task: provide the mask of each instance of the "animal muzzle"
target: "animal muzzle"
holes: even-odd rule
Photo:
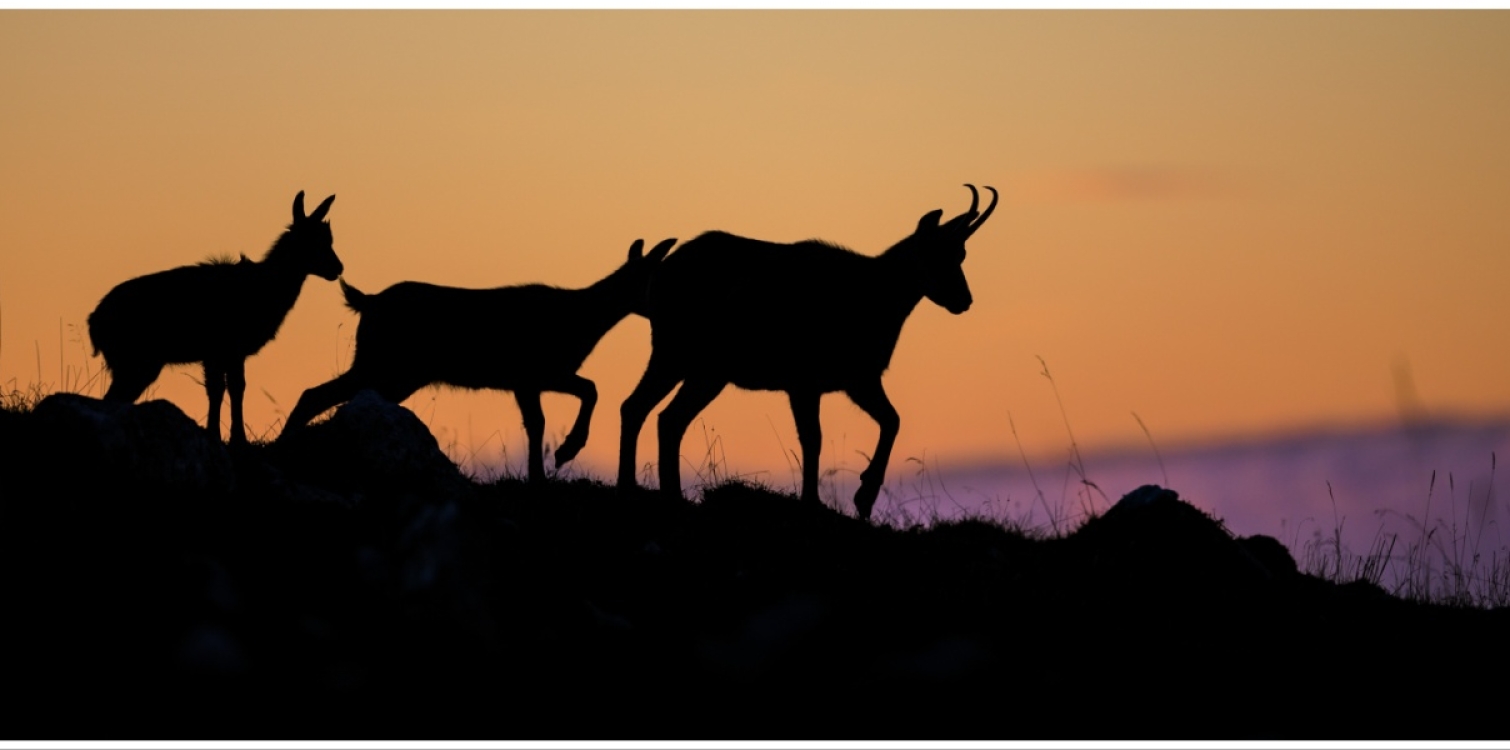
[[[344,270],[343,264],[338,261],[332,266],[328,266],[317,271],[317,275],[328,281],[334,281],[342,275]]]

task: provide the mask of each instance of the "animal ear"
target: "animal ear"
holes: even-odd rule
[[[628,258],[630,262],[641,260],[644,242],[644,239],[636,239],[629,250]]]
[[[335,196],[331,195],[321,203],[309,217],[310,221],[320,221],[324,218],[334,200]]]
[[[942,209],[936,209],[923,216],[919,222],[916,233],[921,233],[928,230],[937,228],[943,212]]]
[[[973,212],[966,212],[944,223],[942,228],[950,230],[968,229],[970,223],[977,215]]]
[[[657,244],[648,255],[648,259],[652,262],[658,263],[668,254],[671,249],[677,242],[677,238],[669,238]]]
[[[306,218],[303,205],[304,193],[301,189],[295,197],[293,205],[293,219],[296,224]]]

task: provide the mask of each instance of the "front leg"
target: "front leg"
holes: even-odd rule
[[[531,483],[543,481],[545,477],[543,453],[544,416],[540,400],[540,391],[530,390],[515,390],[515,399],[521,411],[528,441],[528,478]]]
[[[587,441],[591,419],[597,398],[596,388],[593,382],[579,375],[574,374],[551,386],[549,390],[576,396],[581,402],[576,420],[564,441],[555,452],[555,464],[558,469],[565,463],[571,461],[582,449]]]
[[[680,447],[683,436],[692,421],[727,385],[723,382],[690,378],[685,380],[669,404],[663,409],[658,418],[659,466],[660,489],[662,493],[681,499],[680,466]]]
[[[854,497],[857,514],[862,520],[868,520],[879,493],[899,427],[899,416],[886,395],[879,378],[846,390],[851,400],[877,422],[880,428],[880,434],[875,452],[869,465],[860,475],[861,485]]]
[[[621,492],[637,487],[634,477],[638,436],[649,413],[679,383],[679,377],[653,349],[646,371],[637,385],[620,407],[621,434],[617,486]]]
[[[805,391],[795,391],[788,394],[797,429],[798,437],[802,453],[802,479],[801,500],[806,501],[819,502],[818,487],[818,469],[822,438],[820,418],[821,393]]]
[[[219,421],[226,384],[226,371],[219,362],[204,361],[203,366],[204,383],[208,398],[208,409],[205,427],[217,443],[220,439],[220,425]]]
[[[243,418],[243,400],[246,384],[244,367],[245,358],[231,363],[227,370],[227,382],[230,399],[231,427],[230,442],[238,445],[247,443]],[[218,423],[218,413],[216,418]]]

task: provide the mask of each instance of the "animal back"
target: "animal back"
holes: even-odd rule
[[[276,334],[298,294],[298,287],[290,284],[268,286],[250,278],[251,264],[211,264],[181,267],[128,280],[109,291],[87,320],[93,345],[109,362],[112,357],[142,358],[167,363],[201,362],[208,358],[242,358],[256,353]]]
[[[858,379],[877,375],[887,367],[905,316],[887,289],[879,260],[819,241],[780,245],[713,232],[688,243],[665,259],[651,287],[651,317],[655,348],[680,360],[686,369],[752,389],[781,390],[804,387],[837,390]]]

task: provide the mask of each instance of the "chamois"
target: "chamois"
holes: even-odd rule
[[[840,390],[880,425],[879,442],[853,499],[859,518],[868,519],[880,490],[900,420],[882,386],[881,376],[887,369],[903,324],[920,300],[926,297],[955,315],[965,312],[973,302],[962,268],[966,240],[985,222],[996,206],[997,192],[983,213],[977,213],[980,193],[967,184],[973,196],[969,211],[941,224],[941,209],[923,215],[914,232],[878,256],[866,256],[816,239],[784,245],[710,231],[682,245],[661,264],[651,288],[647,309],[652,328],[652,354],[640,382],[623,403],[618,483],[621,488],[635,487],[636,441],[646,416],[680,382],[680,389],[658,418],[660,490],[680,497],[679,450],[687,426],[726,386],[787,392],[802,450],[802,500],[818,501],[818,460],[821,446],[820,395]]]
[[[96,354],[102,355],[113,378],[104,400],[130,403],[136,401],[167,364],[202,363],[209,406],[205,427],[220,440],[220,408],[225,390],[230,390],[230,442],[246,443],[243,415],[245,361],[274,338],[298,296],[308,274],[334,281],[344,270],[335,252],[330,224],[323,220],[336,196],[329,196],[309,215],[304,214],[304,194],[301,190],[294,199],[291,223],[260,260],[219,258],[130,279],[109,290],[88,318],[89,335]]]
[[[521,411],[529,445],[529,480],[544,480],[543,444],[544,420],[539,394],[546,391],[572,394],[582,402],[575,422],[554,456],[558,467],[575,457],[585,444],[597,395],[595,384],[576,372],[604,335],[630,313],[642,314],[649,277],[677,240],[667,239],[642,256],[644,240],[633,242],[626,262],[611,274],[585,289],[565,289],[539,284],[483,289],[456,288],[409,281],[397,283],[378,293],[368,295],[341,281],[348,306],[360,315],[352,366],[333,380],[305,391],[286,422],[285,437],[329,408],[369,388],[396,404],[427,385],[441,384],[462,388],[512,391]]]

